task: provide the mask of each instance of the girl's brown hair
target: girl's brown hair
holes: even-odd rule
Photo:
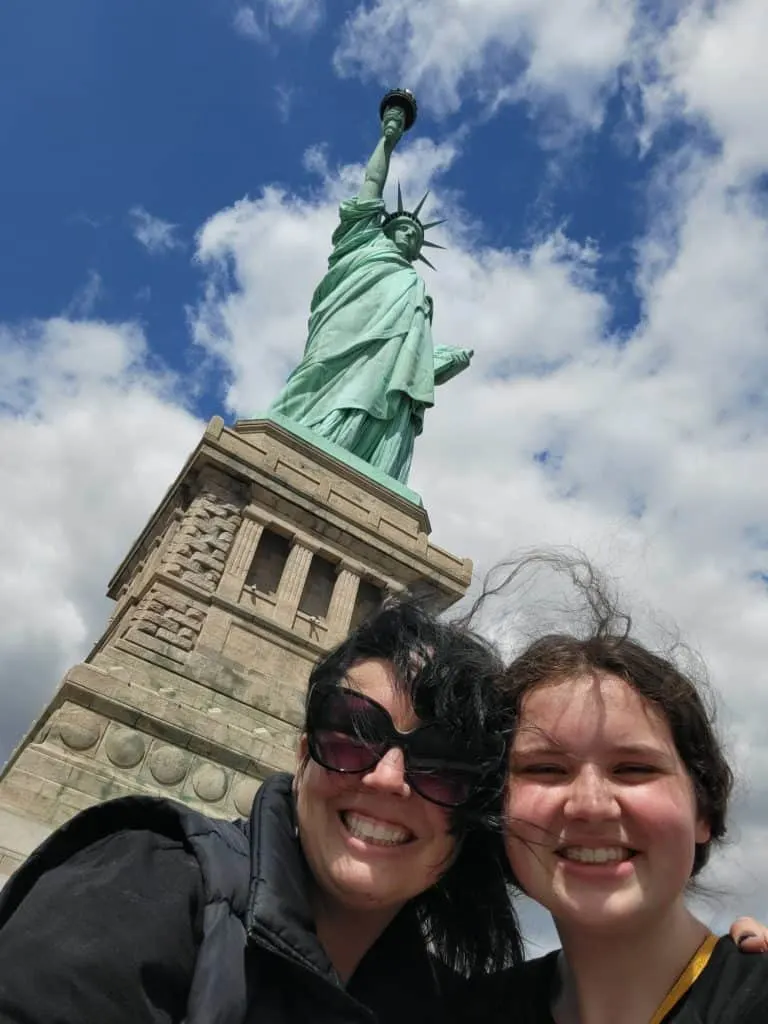
[[[583,555],[538,551],[494,568],[467,618],[474,618],[488,598],[501,593],[520,581],[527,572],[548,568],[567,577],[581,599],[588,618],[582,633],[549,632],[529,642],[513,659],[502,676],[501,684],[509,716],[508,728],[512,736],[524,696],[539,685],[596,672],[608,672],[626,681],[661,713],[669,725],[678,753],[693,783],[699,814],[710,825],[711,839],[697,846],[690,876],[695,877],[708,861],[712,843],[725,837],[728,804],[734,778],[714,726],[715,715],[705,681],[696,679],[675,663],[672,656],[654,652],[631,636],[631,617],[620,609],[607,583]],[[683,649],[680,643],[675,644],[678,653]]]

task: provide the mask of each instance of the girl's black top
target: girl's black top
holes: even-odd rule
[[[707,965],[694,984],[664,1019],[664,1024],[768,1024],[768,954],[742,954],[729,937],[723,937],[718,942]],[[557,951],[467,987],[464,998],[456,1002],[457,1017],[453,1024],[467,1024],[471,1021],[481,1021],[485,1024],[555,1024],[549,1008],[551,996],[556,984]]]

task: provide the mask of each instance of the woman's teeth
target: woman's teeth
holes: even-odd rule
[[[404,844],[413,837],[407,829],[376,821],[370,818],[361,816],[352,812],[343,812],[341,818],[348,832],[354,837],[374,845],[391,846]]]
[[[584,863],[592,863],[601,864],[629,859],[632,855],[632,851],[627,848],[621,847],[590,848],[584,847],[565,847],[558,852],[561,856],[568,860]]]

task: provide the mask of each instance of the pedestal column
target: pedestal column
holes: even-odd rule
[[[264,524],[253,516],[250,509],[246,509],[242,523],[235,538],[223,575],[218,587],[217,592],[220,596],[236,602],[240,601],[242,590],[264,529]]]
[[[360,576],[350,568],[342,564],[339,569],[333,592],[326,617],[330,636],[336,641],[341,640],[348,633],[353,613],[360,580]]]
[[[287,624],[292,624],[302,595],[314,553],[313,549],[307,546],[305,542],[295,541],[287,559],[277,592],[277,604],[275,614],[277,620]]]

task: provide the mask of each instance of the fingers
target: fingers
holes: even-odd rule
[[[383,137],[391,142],[397,143],[404,133],[405,123],[405,118],[403,112],[398,108],[388,108],[382,121]]]
[[[730,935],[742,953],[763,953],[768,952],[768,929],[751,917],[740,917],[730,927]]]
[[[384,125],[383,135],[387,140],[395,142],[399,141],[403,133],[402,128],[396,123],[390,122]]]
[[[764,953],[768,952],[768,941],[765,936],[759,936],[748,933],[744,933],[737,941],[738,949],[744,953]]]

